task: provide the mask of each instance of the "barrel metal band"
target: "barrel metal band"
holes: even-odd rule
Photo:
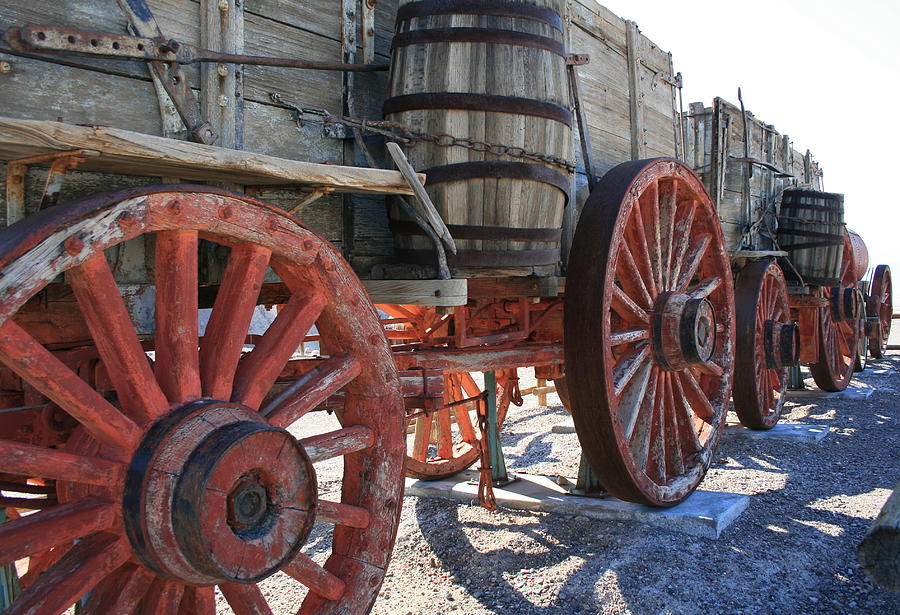
[[[549,8],[537,6],[523,2],[507,0],[422,0],[407,4],[399,9],[397,15],[397,24],[415,18],[452,14],[464,14],[520,18],[544,23],[562,32],[563,28],[563,22],[559,14]]]
[[[525,98],[487,94],[439,92],[437,93],[423,93],[403,95],[391,98],[385,101],[383,110],[385,115],[414,110],[465,110],[535,116],[559,122],[572,128],[572,112],[563,106],[548,102]]]
[[[535,181],[556,187],[563,193],[568,204],[570,184],[569,179],[563,173],[539,164],[503,161],[474,161],[433,167],[423,171],[426,175],[426,186],[442,183],[478,179],[487,179],[491,178]]]
[[[461,267],[513,267],[554,265],[559,261],[560,253],[558,249],[544,250],[461,250],[455,255],[447,254],[447,261],[450,266]],[[397,255],[401,262],[416,264],[434,265],[436,261],[434,250],[426,250],[398,249]]]
[[[839,213],[843,214],[844,210],[842,204],[834,205],[836,206],[798,203],[782,200],[781,209],[790,209],[794,208],[818,211],[825,211]]]
[[[534,35],[528,33],[497,29],[458,27],[415,30],[400,33],[395,36],[392,43],[392,50],[402,47],[419,44],[446,43],[479,43],[500,44],[538,49],[548,51],[564,58],[566,54],[565,44],[552,38]]]
[[[784,251],[791,252],[816,248],[837,246],[842,245],[843,241],[818,241],[816,242],[809,242],[786,245],[782,245],[781,247]]]
[[[782,237],[798,236],[801,237],[809,237],[819,239],[826,240],[827,245],[843,245],[844,241],[844,235],[842,234],[838,235],[833,233],[828,233],[795,229],[789,229],[785,228],[780,230]],[[787,246],[789,249],[790,245]]]
[[[560,242],[562,234],[561,228],[523,228],[475,225],[446,225],[454,239],[461,240],[489,240],[535,242]],[[408,235],[425,235],[424,231],[417,225],[409,222],[398,222],[394,221],[391,225],[393,231],[399,234]]]

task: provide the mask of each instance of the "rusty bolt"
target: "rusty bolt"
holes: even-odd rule
[[[182,208],[180,202],[177,200],[172,200],[167,204],[167,208],[174,214],[179,214]]]
[[[272,234],[279,230],[278,221],[275,217],[270,217],[267,222],[266,227],[268,233]]]
[[[220,10],[224,12],[224,11],[228,11],[230,9],[230,5],[229,0],[219,0],[217,5],[219,9]]]
[[[219,217],[226,220],[231,218],[234,214],[233,210],[230,206],[226,206],[219,209]]]
[[[133,226],[137,221],[137,217],[131,212],[125,210],[118,218],[118,222],[121,227],[126,228]]]
[[[65,241],[64,246],[66,252],[73,256],[77,255],[83,250],[84,246],[84,242],[79,238],[75,236],[72,236]]]
[[[303,243],[303,249],[308,251],[313,249],[314,247],[314,242],[311,240],[305,240]]]
[[[229,97],[226,95],[222,94],[217,97],[217,103],[220,107],[224,107],[228,106],[229,102]]]
[[[218,64],[216,69],[219,76],[223,77],[227,77],[229,73],[229,69],[227,65],[223,64]]]
[[[13,67],[11,63],[7,61],[0,61],[0,73],[7,74],[13,72]]]

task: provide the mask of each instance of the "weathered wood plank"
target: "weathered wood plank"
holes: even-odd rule
[[[136,175],[171,176],[200,180],[230,181],[249,185],[294,184],[333,187],[341,191],[371,193],[410,194],[411,190],[399,172],[315,164],[185,142],[105,127],[76,126],[59,123],[0,118],[0,159],[8,160],[57,151],[84,149],[102,153],[91,157],[84,165],[85,170],[113,171]]]

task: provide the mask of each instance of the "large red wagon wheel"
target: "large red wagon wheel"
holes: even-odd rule
[[[859,315],[860,302],[853,260],[853,250],[849,235],[845,235],[839,287],[823,287],[821,292],[828,305],[818,310],[819,351],[817,362],[809,365],[810,371],[817,386],[825,391],[836,392],[846,389],[853,375],[856,362],[858,340],[861,333],[861,325]]]
[[[740,421],[744,426],[754,429],[770,429],[779,421],[785,400],[788,366],[795,365],[799,348],[799,334],[796,325],[791,322],[786,281],[780,267],[773,261],[755,261],[743,268],[735,287],[736,319],[737,333],[733,401]]]
[[[48,566],[11,605],[4,615],[57,614],[91,591],[84,614],[133,613],[215,615],[215,587],[237,615],[271,613],[257,582],[281,569],[296,580],[300,613],[365,613],[380,588],[393,544],[402,500],[403,412],[396,369],[375,311],[350,268],[327,242],[278,209],[242,196],[203,187],[179,186],[125,191],[48,209],[0,233],[0,361],[80,423],[63,450],[0,439],[0,472],[55,482],[58,503],[0,526],[0,565],[33,556],[32,563]],[[70,282],[81,314],[115,392],[102,395],[57,358],[16,316],[26,302],[64,271]],[[143,235],[155,238],[155,358],[150,362],[115,283],[103,250]],[[198,241],[202,238],[230,248],[228,263],[203,338],[198,335]],[[242,351],[265,272],[271,266],[293,294],[251,352]],[[269,392],[313,323],[321,335],[322,358],[306,364],[305,374],[274,398]],[[338,390],[344,390],[343,428],[298,440],[287,431],[310,423],[309,412]],[[344,465],[339,502],[319,497],[314,463],[341,458]],[[316,519],[333,525],[330,554],[323,566],[301,551]]]
[[[412,436],[408,438],[407,475],[424,480],[438,480],[465,470],[476,462],[480,457],[481,435],[474,401],[466,404],[449,407],[412,419]],[[447,405],[480,395],[482,390],[470,373],[445,374],[445,386],[444,403]],[[497,374],[497,405],[498,429],[503,423],[509,407],[511,396],[510,378],[515,378],[515,370],[505,370]]]
[[[565,343],[566,371],[573,418],[584,453],[603,486],[618,498],[660,506],[677,504],[694,490],[706,473],[723,424],[731,391],[734,356],[734,305],[732,275],[716,210],[698,177],[683,164],[670,158],[623,163],[606,174],[590,197],[578,223],[569,261],[565,300]]]
[[[867,315],[877,317],[879,321],[877,327],[872,326],[868,339],[869,351],[874,358],[879,359],[883,358],[889,340],[893,312],[892,299],[892,285],[890,269],[888,265],[878,265],[874,272],[870,294],[866,307]]]

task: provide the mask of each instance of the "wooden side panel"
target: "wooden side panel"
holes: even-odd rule
[[[804,155],[793,149],[789,138],[747,111],[746,120],[739,107],[717,97],[711,108],[694,102],[683,118],[686,140],[686,159],[701,176],[716,203],[729,250],[774,250],[775,218],[783,190],[794,185],[822,189],[821,169],[808,151]],[[755,231],[747,233],[752,224]]]

